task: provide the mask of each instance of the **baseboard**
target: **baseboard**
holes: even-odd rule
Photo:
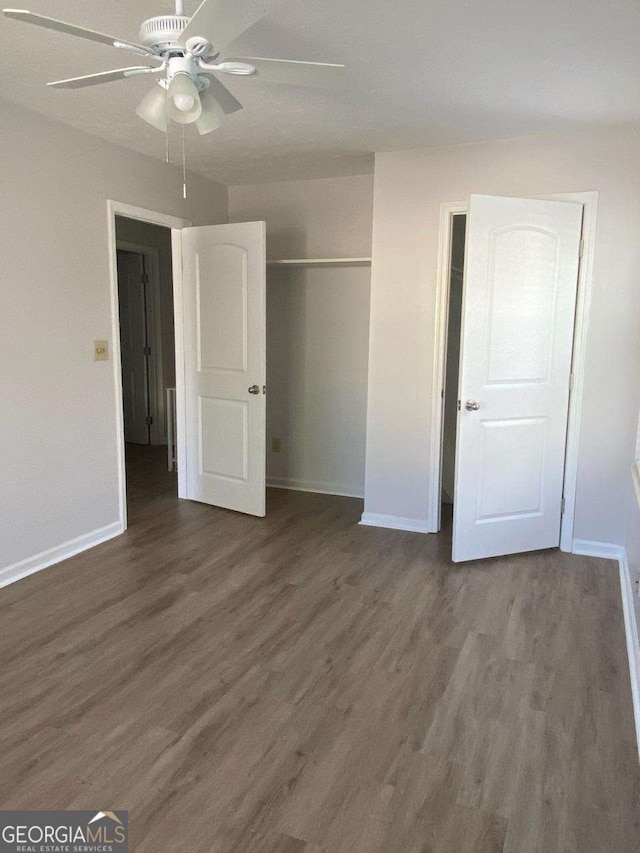
[[[640,641],[634,603],[635,594],[631,577],[626,550],[624,549],[619,561],[620,582],[629,666],[638,751],[640,760]]]
[[[425,520],[401,517],[392,515],[364,512],[361,517],[360,525],[377,527],[423,533],[429,533],[429,522]]]
[[[580,555],[596,557],[607,559],[621,560],[625,553],[625,547],[611,543],[593,540],[573,539],[572,553]]]
[[[353,486],[344,486],[335,483],[323,481],[309,481],[286,478],[271,477],[267,481],[267,487],[298,491],[349,497],[363,499],[364,496],[363,491]]]
[[[25,577],[55,564],[121,534],[124,530],[122,522],[118,521],[70,540],[64,543],[0,569],[0,588],[15,582]]]
[[[638,752],[640,761],[640,641],[634,603],[635,596],[628,563],[626,548],[619,545],[599,541],[574,539],[572,553],[576,554],[615,560],[618,561],[625,633],[627,649]]]

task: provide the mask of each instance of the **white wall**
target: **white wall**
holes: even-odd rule
[[[108,198],[190,219],[197,225],[226,220],[226,189],[199,177],[191,181],[189,201],[183,202],[179,170],[86,135],[5,102],[0,102],[1,211],[2,305],[0,347],[2,416],[0,426],[3,452],[1,500],[0,581],[24,569],[37,564],[36,554],[50,552],[78,537],[86,537],[118,520],[116,413],[113,362],[93,362],[93,339],[110,339],[111,326],[106,202]]]
[[[267,475],[270,483],[362,496],[364,481],[370,275],[369,268],[340,268],[269,270],[267,281],[267,402]],[[269,257],[369,257],[371,250],[372,202],[373,176],[352,177],[229,187],[229,221],[267,220],[267,248]],[[281,439],[281,452],[272,452],[272,439]]]
[[[371,330],[365,511],[427,522],[428,512],[428,487],[437,250],[440,203],[466,200],[471,193],[525,196],[594,190],[600,191],[593,295],[587,349],[585,388],[574,537],[623,545],[626,534],[630,463],[633,453],[640,388],[638,341],[640,310],[640,125],[632,124],[562,136],[542,136],[377,155],[375,173]]]
[[[286,258],[367,257],[371,255],[372,236],[373,175],[232,186],[228,188],[229,222],[267,219],[267,252],[269,258]]]

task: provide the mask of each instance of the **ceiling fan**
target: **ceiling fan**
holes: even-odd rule
[[[175,0],[175,14],[154,17],[142,22],[138,43],[117,38],[23,10],[4,9],[4,16],[111,46],[145,57],[150,64],[134,66],[48,83],[51,88],[68,89],[81,88],[144,74],[163,75],[156,86],[143,98],[136,111],[139,116],[158,130],[166,132],[169,119],[182,125],[194,123],[200,134],[206,134],[221,126],[226,116],[241,110],[243,106],[222,83],[217,75],[253,76],[266,82],[283,82],[295,85],[322,85],[340,77],[345,65],[257,57],[221,58],[226,47],[266,14],[262,0],[203,0],[192,18],[184,14],[184,0]]]

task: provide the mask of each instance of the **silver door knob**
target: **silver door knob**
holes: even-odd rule
[[[479,410],[480,406],[479,403],[474,400],[468,400],[465,405],[466,410],[469,411],[475,411]]]
[[[248,393],[256,395],[260,393],[260,390],[258,385],[253,385],[248,388]]]

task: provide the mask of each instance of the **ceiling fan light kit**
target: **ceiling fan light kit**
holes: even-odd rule
[[[200,98],[202,106],[202,113],[195,123],[196,128],[200,135],[204,135],[222,126],[225,120],[225,113],[221,106],[209,92],[205,90],[200,94]]]
[[[196,122],[202,112],[200,93],[206,86],[206,81],[200,79],[189,71],[190,61],[186,59],[177,59],[170,62],[166,99],[166,113],[168,118],[180,124],[187,124]]]
[[[166,100],[167,94],[165,89],[159,81],[158,83],[141,101],[136,110],[136,114],[146,122],[160,131],[166,133],[168,129],[168,122],[166,110]]]

